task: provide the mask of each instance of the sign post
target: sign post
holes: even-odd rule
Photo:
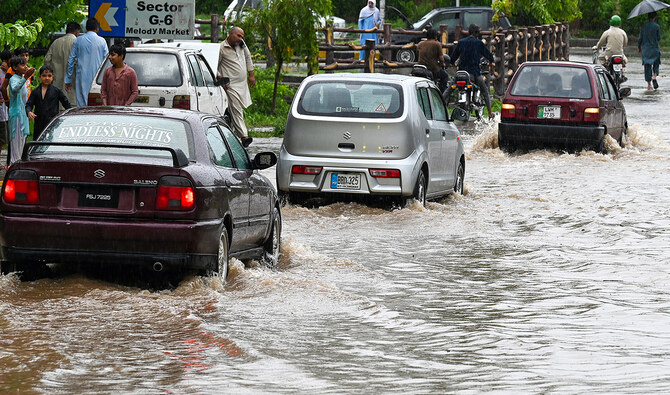
[[[95,17],[100,24],[99,35],[103,37],[132,37],[185,40],[193,39],[195,27],[195,0],[89,0],[89,17]]]

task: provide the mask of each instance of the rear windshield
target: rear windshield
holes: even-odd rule
[[[177,54],[167,53],[136,52],[127,52],[125,58],[125,63],[136,71],[139,86],[180,87],[183,83]],[[97,77],[96,82],[101,85],[103,78],[104,70],[112,66],[108,57],[104,63],[103,67]]]
[[[402,115],[403,101],[402,91],[400,85],[371,82],[322,82],[316,81],[311,83],[303,90],[298,106],[298,113],[309,115],[320,115],[355,118],[395,118]]]
[[[90,143],[103,145],[107,144],[137,146],[168,147],[181,150],[190,160],[193,156],[190,127],[186,122],[162,117],[102,114],[88,115],[61,116],[46,130],[41,134],[38,141],[66,143]],[[41,155],[62,157],[64,155],[71,156],[77,160],[100,159],[99,156],[110,156],[119,160],[123,157],[163,158],[172,160],[171,154],[167,151],[161,151],[137,149],[85,147],[72,145],[62,146],[47,146],[34,147],[31,153],[31,159]]]
[[[587,99],[592,97],[592,93],[590,81],[587,69],[581,67],[559,66],[531,65],[522,68],[519,73],[509,93],[514,96],[528,96],[545,97],[568,98]]]

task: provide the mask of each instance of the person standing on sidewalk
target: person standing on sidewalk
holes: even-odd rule
[[[76,22],[69,22],[66,27],[66,34],[53,42],[46,53],[44,60],[44,64],[52,67],[54,76],[53,85],[58,88],[64,91],[70,103],[75,103],[76,99],[76,88],[71,89],[69,92],[65,92],[65,78],[69,56],[72,48],[76,39],[79,35],[82,27]],[[71,80],[76,82],[76,75],[74,71]]]
[[[219,53],[219,61],[217,69],[217,79],[224,81],[223,86],[228,97],[229,107],[232,118],[232,126],[245,147],[252,143],[252,138],[248,137],[248,133],[244,118],[243,110],[252,104],[249,87],[255,87],[255,81],[254,70],[250,52],[244,41],[244,31],[238,27],[233,27],[225,40],[221,43]]]
[[[661,35],[660,31],[660,27],[656,22],[657,12],[648,13],[649,20],[642,26],[638,43],[638,51],[641,55],[644,68],[645,81],[648,85],[647,89],[651,91],[653,83],[653,89],[658,89],[657,77],[659,73],[659,69],[661,57],[659,43]]]
[[[105,59],[108,53],[108,49],[106,41],[101,37],[97,33],[99,29],[99,22],[94,18],[88,18],[86,25],[86,34],[78,36],[73,45],[68,59],[66,73],[64,81],[65,91],[68,92],[72,89],[72,81],[76,62],[76,106],[86,106],[88,102],[88,95],[96,73],[100,65]]]

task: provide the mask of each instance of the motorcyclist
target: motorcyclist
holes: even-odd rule
[[[442,43],[438,41],[438,32],[434,29],[429,29],[426,34],[427,40],[423,41],[418,44],[418,63],[425,66],[433,75],[433,79],[438,80],[440,91],[444,91],[448,85],[448,81],[449,77],[447,71],[443,68],[447,66],[442,51]]]
[[[605,46],[605,51],[598,56],[598,60],[601,65],[606,66],[607,63],[612,55],[623,55],[624,64],[627,64],[627,59],[624,53],[624,48],[628,42],[627,36],[624,30],[620,28],[621,24],[621,18],[617,15],[613,15],[610,20],[610,28],[602,34],[597,44],[592,48],[594,51]]]
[[[494,117],[491,108],[489,89],[487,84],[481,72],[480,63],[482,56],[492,62],[494,61],[493,55],[479,37],[480,33],[479,25],[471,24],[468,29],[468,36],[458,41],[451,58],[453,64],[458,60],[458,69],[467,71],[475,80],[475,82],[480,89],[480,93],[484,100],[490,118]]]

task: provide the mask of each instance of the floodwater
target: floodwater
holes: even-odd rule
[[[670,80],[662,75],[659,91],[647,92],[638,58],[630,56],[628,85],[634,92],[625,100],[629,124],[628,143],[622,148],[609,140],[610,154],[581,153],[573,155],[542,151],[505,155],[497,147],[495,122],[463,128],[467,155],[466,194],[394,211],[343,203],[313,208],[290,206],[284,209],[283,255],[277,270],[233,261],[229,283],[223,285],[213,278],[187,277],[175,288],[156,291],[103,276],[67,271],[32,282],[20,282],[14,275],[0,276],[0,392],[77,393],[135,392],[140,393],[441,393],[450,392],[599,393],[667,393],[670,389],[670,139],[667,105]],[[280,139],[256,139],[255,149],[278,149]],[[572,60],[589,60],[585,54]]]

